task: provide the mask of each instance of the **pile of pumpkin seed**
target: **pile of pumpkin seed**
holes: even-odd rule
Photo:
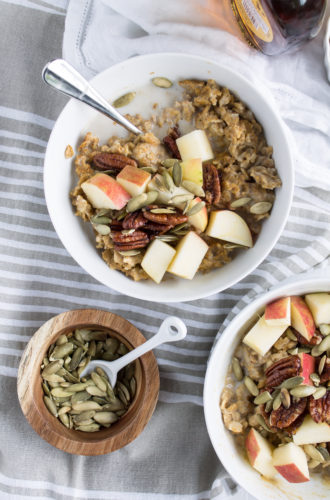
[[[254,405],[265,405],[265,411],[268,413],[279,408],[282,404],[284,408],[288,409],[292,403],[301,398],[307,397],[312,395],[314,399],[322,398],[330,388],[330,381],[324,384],[320,384],[320,377],[330,356],[330,325],[321,325],[320,330],[324,337],[322,341],[314,347],[298,346],[298,339],[289,327],[284,334],[294,343],[292,348],[288,350],[288,354],[294,355],[300,353],[308,353],[315,357],[320,357],[318,368],[318,373],[314,373],[309,376],[314,385],[302,385],[303,377],[297,376],[286,379],[281,384],[274,388],[273,392],[266,391],[260,392],[258,386],[255,381],[244,373],[239,360],[236,356],[232,358],[231,369],[237,381],[242,381],[251,395],[254,396]],[[256,414],[257,421],[263,429],[268,432],[273,432],[269,427],[261,414]]]
[[[91,359],[99,359],[111,361],[117,359],[128,352],[128,348],[116,338],[104,331],[85,329],[76,329],[75,331],[59,337],[55,343],[51,345],[41,365],[42,387],[44,394],[43,400],[49,412],[60,420],[65,427],[85,432],[95,432],[102,428],[108,428],[127,412],[136,392],[135,362],[128,365],[119,372],[116,385],[112,387],[105,372],[99,367],[89,374],[81,378],[81,374]]]

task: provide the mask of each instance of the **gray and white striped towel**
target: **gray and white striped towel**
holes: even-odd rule
[[[1,0],[0,34],[2,58],[0,116],[0,243],[1,247],[0,268],[1,304],[0,327],[0,499],[35,499],[192,500],[227,498],[232,483],[221,481],[223,470],[214,453],[206,432],[202,406],[202,389],[207,360],[217,332],[234,306],[233,315],[256,295],[285,278],[318,267],[322,269],[329,266],[330,195],[319,183],[326,183],[330,175],[327,165],[320,155],[320,165],[328,177],[315,171],[315,187],[307,174],[310,187],[297,186],[289,221],[277,245],[265,262],[251,275],[231,289],[199,301],[181,304],[155,304],[126,297],[101,285],[81,270],[67,253],[55,234],[45,206],[42,178],[44,151],[53,124],[66,100],[43,86],[40,77],[42,66],[49,60],[60,56],[67,2],[63,0]],[[169,313],[184,318],[189,329],[186,340],[177,345],[165,345],[156,350],[161,376],[160,398],[154,415],[144,432],[132,443],[123,449],[104,457],[81,457],[67,455],[45,443],[32,430],[21,413],[16,395],[16,375],[20,357],[27,342],[38,327],[51,316],[66,310],[86,306],[106,309],[125,316],[148,337],[155,333],[160,322]],[[329,132],[323,119],[310,119],[308,129],[298,123],[294,132],[305,144],[304,154],[312,162],[310,136],[317,141],[320,154],[329,153]],[[301,58],[312,59],[315,65],[313,77],[322,103],[328,92],[321,68],[321,39],[310,44]],[[73,8],[81,5],[75,15],[83,15],[85,2],[71,2],[65,29],[70,30]],[[232,498],[248,498],[248,494],[234,490]],[[293,65],[296,55],[284,56]],[[296,123],[294,115],[287,122],[289,126]],[[82,40],[88,41],[88,28]],[[75,48],[83,54],[83,45]],[[80,22],[84,28],[92,25]],[[300,92],[305,92],[301,82]],[[301,80],[311,77],[304,75]]]

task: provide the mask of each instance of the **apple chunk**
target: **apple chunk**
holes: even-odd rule
[[[169,272],[183,278],[192,279],[196,273],[208,249],[208,245],[194,232],[190,231],[181,239],[176,248],[176,253],[168,269]]]
[[[175,140],[178,147],[182,160],[183,161],[199,158],[202,162],[208,160],[213,159],[214,155],[210,144],[205,131],[201,130],[195,130]]]
[[[265,355],[272,346],[277,341],[287,328],[287,325],[271,326],[267,325],[265,321],[265,317],[263,315],[251,329],[243,339],[243,343],[247,345],[261,355]]]
[[[156,283],[160,283],[166,271],[176,252],[175,249],[166,243],[160,240],[155,239],[149,246],[141,262],[141,266],[144,270]]]
[[[304,297],[310,309],[317,327],[322,324],[330,324],[330,295],[327,293],[312,293],[314,294],[309,294]]]
[[[291,323],[291,310],[290,297],[285,297],[266,305],[265,312],[265,320],[268,326],[289,326]]]
[[[309,340],[314,336],[315,332],[315,325],[313,317],[310,310],[305,302],[301,297],[297,296],[293,296],[291,299],[291,323],[294,328],[302,335],[308,340]]]
[[[300,445],[309,444],[313,444],[325,442],[330,442],[330,425],[325,422],[317,423],[312,419],[310,415],[307,415],[304,420],[302,424],[297,431],[293,436],[293,440],[295,444]]]
[[[134,197],[145,192],[147,185],[151,178],[151,174],[141,169],[130,165],[126,165],[117,176],[116,179],[119,184],[133,197]]]
[[[267,478],[271,478],[275,476],[276,472],[272,464],[272,453],[273,449],[269,442],[257,431],[253,428],[251,428],[246,438],[245,445],[249,461],[252,466],[260,473]]]
[[[302,376],[304,379],[302,383],[304,385],[313,385],[313,383],[311,379],[310,380],[310,375],[315,372],[315,358],[312,356],[306,353],[299,353],[298,355],[300,359],[301,363],[301,366],[299,376]]]
[[[81,187],[90,202],[94,208],[101,209],[101,208],[108,209],[119,210],[123,208],[131,197],[129,193],[115,180],[111,177],[103,173],[99,173],[90,178],[81,185]]]
[[[204,231],[207,225],[208,221],[208,215],[206,206],[205,206],[194,215],[188,216],[188,222],[197,229],[198,229],[202,232]],[[198,197],[196,197],[190,202],[189,206],[188,211],[194,206],[202,200]]]
[[[253,243],[251,233],[247,224],[237,213],[226,210],[217,211],[211,212],[208,226],[206,232],[209,236],[226,241],[238,244],[247,247],[252,247]]]
[[[182,174],[182,176],[183,180],[187,180],[193,182],[199,186],[203,186],[203,171],[202,162],[200,158],[196,158],[198,159],[192,159],[185,161],[181,162]]]
[[[309,482],[309,473],[306,455],[300,447],[291,442],[283,446],[276,448],[273,453],[273,466],[288,482],[293,483]]]

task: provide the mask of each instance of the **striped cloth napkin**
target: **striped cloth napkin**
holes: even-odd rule
[[[163,500],[244,499],[251,498],[229,480],[223,480],[224,472],[211,446],[204,423],[202,403],[203,382],[208,356],[220,326],[225,324],[228,314],[235,314],[256,295],[287,277],[317,268],[322,272],[329,266],[330,195],[324,187],[330,182],[330,172],[326,163],[329,156],[329,131],[326,119],[325,98],[328,92],[322,68],[321,39],[311,42],[303,53],[276,59],[276,64],[291,62],[293,68],[299,56],[301,74],[296,74],[301,100],[296,106],[309,105],[309,117],[304,126],[298,114],[289,117],[290,107],[283,103],[279,88],[285,93],[292,90],[284,73],[278,73],[276,82],[281,82],[274,95],[274,79],[268,86],[281,107],[286,107],[287,120],[310,166],[317,163],[312,177],[306,168],[296,189],[289,221],[275,249],[256,271],[231,289],[199,301],[180,304],[156,304],[126,297],[101,285],[85,273],[66,252],[52,227],[45,204],[42,177],[45,148],[54,122],[66,100],[43,85],[40,76],[42,67],[49,60],[61,56],[62,39],[65,25],[64,54],[77,53],[83,62],[93,24],[93,12],[98,14],[99,32],[106,29],[110,37],[112,24],[106,16],[99,18],[99,9],[133,4],[129,2],[71,1],[66,19],[67,0],[1,0],[0,32],[6,48],[2,55],[0,122],[0,267],[1,304],[0,327],[0,444],[0,499],[40,499],[77,500],[88,499]],[[165,345],[155,349],[161,376],[160,398],[154,415],[143,433],[127,447],[109,455],[98,457],[70,456],[52,447],[38,437],[22,415],[16,395],[17,368],[25,345],[39,326],[52,316],[66,310],[87,307],[103,308],[124,316],[138,327],[148,338],[156,332],[159,324],[168,314],[180,316],[188,326],[188,337],[177,345]],[[117,18],[116,30],[122,27],[122,38],[132,39],[128,21],[135,24],[135,36],[146,39],[145,27],[138,25],[138,6],[145,8],[145,0],[140,0],[126,17]],[[204,36],[189,40],[198,53],[198,43],[209,44],[213,57],[221,46],[211,46],[216,30],[210,31],[205,20]],[[107,61],[108,52],[98,53],[97,62],[105,60],[107,65],[128,56],[117,49],[116,58]],[[81,29],[79,41],[71,38],[72,48],[68,47],[68,33],[73,33],[78,23]],[[304,94],[305,83],[312,81],[316,88],[306,101]],[[189,36],[180,13],[182,43]],[[102,64],[85,70],[91,74],[103,68]],[[313,63],[312,74],[303,71]],[[169,23],[160,32],[165,36]],[[149,0],[149,6],[162,3]],[[263,68],[269,59],[261,58]],[[321,110],[320,118],[313,110]]]

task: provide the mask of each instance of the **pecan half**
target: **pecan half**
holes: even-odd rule
[[[157,235],[161,235],[166,233],[167,232],[173,227],[172,225],[160,224],[155,223],[148,221],[150,222],[147,222],[143,229],[148,232],[152,233],[153,236]]]
[[[308,340],[304,337],[296,330],[293,327],[292,330],[294,334],[297,338],[298,342],[302,345],[309,346],[313,346],[317,345],[321,342],[323,338],[321,334],[318,332],[315,333],[313,337],[312,337]]]
[[[327,358],[326,361],[325,365],[322,372],[320,376],[320,383],[324,383],[329,381],[330,379],[330,358]]]
[[[214,165],[210,164],[204,164],[203,167],[203,187],[205,194],[205,199],[206,203],[211,204],[215,204],[220,201],[221,193],[220,181],[218,171]]]
[[[301,366],[300,358],[296,355],[283,358],[276,362],[267,369],[265,373],[267,378],[266,379],[266,387],[271,388],[280,385],[283,381],[289,378],[299,375],[300,370]]]
[[[163,213],[165,214],[153,213],[151,212],[149,207],[143,208],[143,214],[145,218],[154,223],[173,227],[179,224],[186,222],[188,219],[187,215],[182,214],[182,212],[177,209],[172,213]]]
[[[275,427],[279,429],[285,429],[290,426],[295,422],[298,417],[303,414],[306,408],[307,404],[307,398],[301,398],[296,402],[292,402],[289,408],[285,408],[282,404],[277,410],[272,411],[269,417],[269,422],[271,427]]]
[[[126,244],[141,240],[148,239],[148,236],[144,232],[139,230],[135,230],[133,233],[129,234],[123,234],[123,232],[119,232],[113,231],[111,234],[114,243],[122,244]]]
[[[111,170],[110,169],[119,171],[123,169],[124,167],[128,165],[137,167],[138,166],[137,162],[133,159],[126,156],[122,154],[114,153],[110,153],[105,152],[96,154],[93,158],[93,169],[101,171],[107,170]]]
[[[122,221],[119,221],[115,219],[110,223],[110,226],[111,230],[119,231],[123,228],[122,225]]]
[[[172,156],[174,158],[181,160],[181,156],[178,148],[176,143],[176,139],[178,139],[181,135],[178,127],[176,126],[171,129],[170,129],[168,134],[163,140],[164,145]]]
[[[138,211],[137,212],[133,212],[128,214],[124,219],[122,225],[123,229],[137,229],[144,226],[147,222],[147,221],[143,215],[142,212]]]
[[[291,425],[285,428],[285,430],[288,434],[292,435],[295,434],[298,429],[302,424],[304,420],[305,416],[305,415],[304,411],[300,416],[298,416]]]
[[[318,399],[314,399],[312,395],[309,398],[308,406],[309,412],[312,418],[316,423],[325,422],[330,423],[330,391],[327,391],[323,397]]]

